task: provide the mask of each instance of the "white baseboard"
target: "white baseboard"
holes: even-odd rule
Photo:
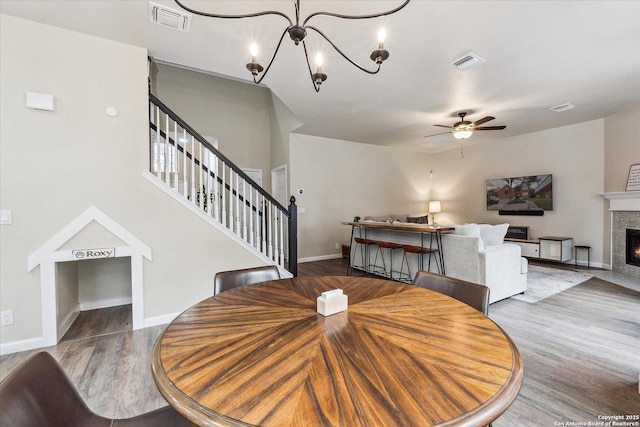
[[[172,313],[164,315],[144,319],[144,327],[150,327],[167,324],[174,320],[178,316],[182,313]]]
[[[84,302],[80,303],[80,310],[85,311],[97,309],[106,308],[124,305],[132,304],[132,297],[124,297],[104,300]]]
[[[337,254],[333,254],[317,256],[313,257],[301,258],[298,259],[298,263],[302,263],[318,261],[325,260],[341,258],[343,254],[339,253]]]
[[[0,344],[0,355],[9,354],[24,351],[36,349],[44,347],[42,336],[37,338],[28,339],[26,340],[14,341],[2,344]]]
[[[70,312],[62,323],[62,324],[58,325],[57,332],[57,336],[59,339],[64,336],[64,335],[69,329],[78,316],[81,310],[80,305],[78,305]]]

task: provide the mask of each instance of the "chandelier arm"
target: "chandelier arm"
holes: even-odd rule
[[[323,33],[318,29],[312,26],[307,26],[306,29],[311,29],[318,33],[344,58],[353,65],[359,69],[369,74],[377,74],[380,70],[382,64],[377,64],[377,69],[374,70],[370,70],[360,65],[351,59],[343,52]]]
[[[319,85],[317,85],[313,78],[313,72],[312,72],[310,64],[307,50],[305,41],[303,40],[302,42],[305,55],[305,57],[308,69],[310,78],[313,85],[315,91],[318,93],[320,89]]]
[[[394,9],[384,12],[374,14],[364,15],[344,15],[335,13],[327,12],[316,12],[308,16],[304,21],[302,25],[303,27],[306,26],[307,22],[314,17],[321,15],[335,17],[345,19],[366,19],[375,18],[392,14],[400,10],[406,6],[411,0],[407,0],[402,4]]]
[[[295,11],[296,25],[300,24],[299,23],[300,13],[300,0],[292,0],[294,4]]]
[[[199,15],[208,17],[228,19],[238,19],[254,17],[268,15],[278,15],[284,17],[288,21],[291,26],[293,23],[289,17],[285,14],[279,11],[266,11],[240,15],[228,15],[214,14],[197,11],[188,7],[184,5],[178,0],[174,0],[181,8],[189,12]]]
[[[257,80],[256,81],[256,76],[253,77],[254,83],[259,84],[264,78],[267,74],[272,64],[273,63],[278,52],[282,42],[290,27],[287,27],[283,32],[277,45],[274,53],[270,60],[261,77]]]

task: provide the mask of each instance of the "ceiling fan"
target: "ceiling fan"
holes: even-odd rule
[[[475,131],[492,130],[501,130],[506,128],[506,126],[479,126],[487,122],[495,119],[495,117],[487,116],[474,122],[472,122],[465,120],[466,112],[461,112],[457,114],[460,118],[460,121],[451,126],[442,125],[436,124],[435,126],[451,129],[450,131],[425,136],[425,138],[448,133],[452,133],[456,139],[468,139]]]

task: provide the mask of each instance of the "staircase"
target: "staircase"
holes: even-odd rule
[[[149,94],[150,154],[149,177],[157,185],[179,201],[207,218],[215,226],[268,263],[275,265],[287,276],[297,276],[297,209],[293,195],[287,208],[283,206],[222,153],[154,96]]]

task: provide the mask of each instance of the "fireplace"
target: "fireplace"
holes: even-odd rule
[[[626,228],[626,243],[625,247],[626,259],[626,264],[631,265],[640,266],[640,230],[630,229]]]
[[[611,271],[640,279],[640,255],[636,252],[640,247],[640,204],[640,191],[627,191],[629,192],[606,193],[602,196],[609,200],[609,209],[611,212]]]

